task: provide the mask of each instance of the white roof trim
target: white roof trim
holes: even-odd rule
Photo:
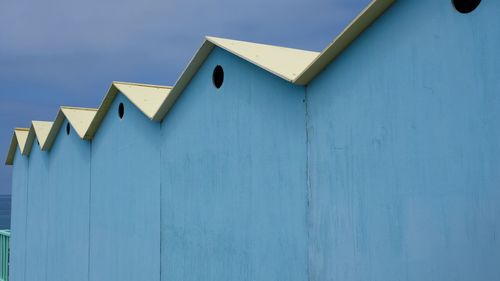
[[[114,99],[119,92],[121,93],[133,104],[150,119],[156,121],[161,121],[154,118],[161,106],[168,97],[171,91],[172,87],[155,85],[122,82],[112,82],[112,84],[90,124],[87,131],[85,133],[85,138],[90,139],[94,136],[101,123],[106,115]]]
[[[297,49],[247,42],[213,37],[206,37],[206,40],[227,51],[241,58],[258,66],[263,69],[276,75],[287,81],[291,82],[309,65],[310,65],[319,54],[319,52],[308,51]]]
[[[46,140],[42,147],[43,150],[49,150],[52,146],[63,123],[66,118],[81,139],[85,139],[84,136],[87,131],[89,126],[97,111],[97,109],[90,108],[86,108],[72,107],[62,106],[59,111],[53,124],[50,130]]]
[[[7,165],[13,165],[16,149],[19,147],[20,152],[23,153],[23,150],[26,144],[27,139],[29,130],[28,128],[16,128],[12,136],[11,142],[5,163]]]
[[[243,41],[219,38],[207,36],[201,47],[195,54],[171,91],[169,95],[160,108],[154,118],[154,120],[162,120],[166,114],[174,104],[177,98],[189,83],[211,52],[215,46],[225,50],[291,83],[319,54],[318,52],[308,51],[303,50],[249,42]]]
[[[393,4],[397,0],[373,0],[348,26],[347,26],[340,35],[336,37],[334,41],[322,51],[320,55],[307,67],[303,71],[293,82],[293,83],[301,85],[306,85],[336,58],[365,30]]]
[[[43,145],[44,145],[46,141],[51,128],[52,128],[53,122],[39,121],[32,121],[32,124],[30,128],[25,146],[25,151],[26,155],[29,155],[31,151],[34,140],[37,138],[40,149],[43,149]]]

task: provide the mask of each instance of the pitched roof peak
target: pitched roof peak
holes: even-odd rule
[[[208,36],[207,35],[206,40],[219,47],[266,70],[290,82],[292,82],[319,54],[319,52],[309,51],[272,45],[220,38]]]
[[[14,161],[14,158],[16,150],[19,147],[20,152],[23,153],[23,150],[26,144],[27,139],[29,130],[29,128],[15,128],[14,132],[12,136],[11,142],[5,163],[7,165],[12,165]]]

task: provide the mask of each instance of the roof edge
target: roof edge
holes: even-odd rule
[[[179,96],[188,85],[208,56],[216,45],[211,42],[207,39],[205,39],[201,46],[192,58],[172,88],[168,96],[160,107],[160,108],[153,118],[154,121],[162,121],[175,102]]]
[[[7,165],[13,165],[16,150],[19,146],[19,151],[23,154],[24,147],[26,143],[26,141],[24,145],[23,144],[19,142],[18,137],[19,139],[19,133],[22,133],[27,135],[29,131],[29,128],[15,128],[13,133],[12,135],[11,142],[5,163]]]
[[[329,44],[313,62],[300,74],[297,77],[293,82],[294,84],[303,85],[307,85],[325,68],[334,60],[374,22],[397,0],[373,0],[341,33],[335,38],[333,42]]]
[[[60,106],[55,119],[53,122],[51,129],[50,129],[44,144],[42,146],[42,150],[50,150],[57,137],[57,135],[64,121],[66,118],[73,128],[77,128],[76,127],[76,126],[71,119],[66,116],[63,110],[64,109],[75,110],[90,111],[94,112],[98,110],[93,108],[88,108],[68,106]],[[86,139],[83,137],[77,132],[77,135],[82,139]]]
[[[217,42],[217,37],[210,36],[206,36],[205,39],[214,45],[230,53],[243,60],[255,65],[260,68],[286,81],[292,83],[294,79],[289,78],[284,75],[277,72],[262,64],[255,61],[250,58],[235,51]],[[257,45],[263,45],[272,47],[285,49],[299,51],[304,52],[315,53],[319,56],[319,53],[312,51],[294,48],[285,47],[281,46],[266,44],[237,40],[241,42],[254,44]]]
[[[47,140],[47,137],[44,138],[46,139],[42,139],[42,138],[37,131],[36,127],[40,125],[39,123],[46,123],[47,126],[50,126],[49,133],[53,125],[53,122],[47,121],[42,121],[34,120],[31,122],[31,126],[28,132],[28,135],[27,140],[25,146],[25,152],[28,156],[31,152],[34,141],[36,139],[38,140],[38,144],[41,150],[44,150],[44,145]]]
[[[119,92],[121,92],[119,85],[140,86],[140,87],[157,88],[171,90],[174,88],[171,86],[157,85],[127,82],[113,81],[110,86],[104,98],[101,103],[84,136],[84,139],[90,140],[94,137],[97,131],[105,117],[110,108],[112,103]],[[141,107],[128,97],[126,93],[122,93],[128,100],[148,118],[153,121],[162,121],[155,119],[156,113],[151,116],[147,113]],[[167,99],[168,99],[170,95],[168,92]]]

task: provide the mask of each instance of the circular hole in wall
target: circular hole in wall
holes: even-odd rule
[[[452,0],[453,6],[454,4],[455,9],[461,13],[467,14],[473,11],[478,7],[481,2],[481,0]]]
[[[68,136],[70,133],[70,125],[68,122],[66,126],[66,132]]]
[[[122,103],[120,103],[118,109],[118,115],[120,119],[123,119],[124,113],[124,104]]]
[[[214,68],[213,72],[212,79],[214,86],[218,89],[222,86],[224,79],[224,72],[223,68],[219,65],[218,65]]]

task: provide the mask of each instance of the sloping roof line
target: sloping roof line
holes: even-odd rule
[[[51,128],[53,124],[53,122],[41,121],[32,121],[32,124],[29,130],[26,143],[24,149],[23,148],[25,156],[30,154],[35,138],[36,140],[37,138],[40,149],[42,149],[46,141]]]
[[[25,146],[29,130],[29,128],[16,128],[13,133],[9,149],[5,163],[7,165],[13,165],[15,153],[17,148],[19,147],[20,152],[23,153],[23,149]]]
[[[111,85],[97,112],[91,122],[84,136],[85,139],[92,139],[107,113],[118,92],[122,93],[126,98],[150,119],[156,121],[161,121],[154,118],[160,107],[168,97],[171,91],[172,87],[168,86],[164,86],[144,84],[121,82],[114,81]]]
[[[65,119],[67,119],[80,138],[83,139],[92,119],[93,119],[98,109],[61,106],[57,114],[56,118],[49,132],[46,140],[42,147],[42,150],[49,150],[52,146],[62,125],[63,125]]]
[[[339,35],[335,38],[333,42],[322,51],[320,55],[315,58],[308,66],[304,68],[302,72],[293,82],[293,83],[301,85],[306,85],[314,79],[319,73],[342,53],[354,40],[386,11],[396,0],[373,0]]]
[[[296,77],[321,53],[317,52],[263,44],[212,37],[206,37],[206,40],[215,45],[245,60],[250,62],[271,73],[289,82],[293,82]]]
[[[152,120],[161,121],[173,105],[177,98],[186,87],[214,48],[216,46],[229,52],[291,83],[320,53],[316,52],[262,44],[207,36],[199,50],[195,54],[183,72],[168,96],[155,115]]]
[[[89,140],[94,136],[118,92],[122,93],[139,109],[149,118],[154,121],[161,121],[170,109],[209,55],[215,46],[219,47],[291,83],[302,85],[306,85],[328,65],[336,58],[368,27],[397,0],[373,0],[344,30],[331,44],[320,53],[276,46],[212,37],[207,37],[200,48],[193,57],[173,87],[120,82],[113,82],[99,109],[90,109],[66,107],[61,107],[42,146],[43,150],[49,150],[65,117],[66,117],[81,138]],[[16,129],[7,158],[7,164],[13,161],[13,152],[20,142],[21,151],[25,154],[25,145],[28,134],[28,129]]]
[[[207,37],[200,48],[193,57],[175,84],[170,93],[154,116],[153,120],[161,121],[173,105],[178,97],[184,90],[215,46],[219,47],[263,69],[272,73],[285,80],[298,85],[306,85],[345,49],[386,10],[397,0],[373,0],[343,31],[331,44],[320,53],[315,52],[268,45],[211,37]]]

